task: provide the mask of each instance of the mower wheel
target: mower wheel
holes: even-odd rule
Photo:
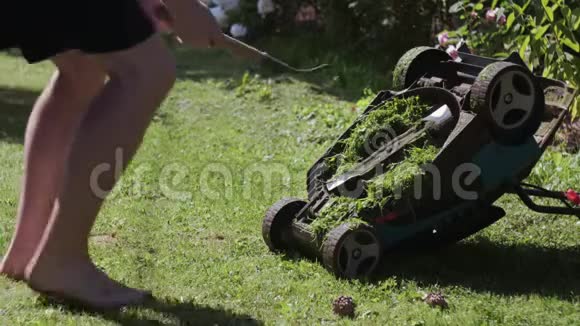
[[[451,58],[445,51],[429,47],[424,46],[413,48],[405,53],[399,60],[393,72],[393,89],[397,91],[403,90],[409,87],[419,78],[426,73],[436,71],[437,67],[436,66],[441,62],[451,60]]]
[[[382,249],[374,230],[370,227],[364,226],[351,227],[347,222],[337,227],[329,232],[326,239],[323,244],[322,256],[325,267],[339,277],[347,279],[356,279],[369,276],[374,272],[380,260]]]
[[[539,127],[545,110],[544,95],[542,88],[531,72],[525,66],[507,62],[497,62],[489,65],[482,70],[471,88],[470,101],[471,108],[475,113],[483,114],[488,123],[495,140],[500,143],[508,145],[515,145],[520,144],[535,133]]]
[[[278,252],[288,249],[286,244],[285,237],[293,220],[300,211],[306,204],[306,202],[302,200],[294,198],[283,198],[270,207],[270,208],[266,213],[262,226],[262,234],[265,242],[271,251]]]

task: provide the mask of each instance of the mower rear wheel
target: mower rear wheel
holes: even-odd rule
[[[266,214],[262,224],[262,234],[265,242],[271,251],[276,252],[284,251],[288,249],[287,242],[285,239],[285,235],[295,217],[307,203],[305,201],[295,198],[283,198],[270,207]]]
[[[506,62],[496,62],[484,68],[478,76],[471,89],[470,100],[471,109],[478,114],[483,114],[488,123],[493,135],[497,142],[509,145],[518,145],[534,134],[540,125],[545,110],[544,95],[539,84],[531,72],[525,67],[517,64]]]
[[[448,61],[452,59],[445,51],[430,47],[423,46],[413,48],[405,53],[399,60],[393,72],[393,89],[397,91],[403,90],[409,87],[419,78],[424,74],[437,69],[437,65],[442,62]]]
[[[374,272],[379,263],[382,252],[382,248],[374,231],[371,227],[363,226],[352,227],[347,222],[337,227],[329,232],[326,239],[323,244],[322,256],[325,267],[339,277],[347,279],[356,279],[369,276]]]

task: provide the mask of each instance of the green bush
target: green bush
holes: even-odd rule
[[[263,19],[257,12],[255,0],[241,0],[240,10],[230,15],[232,21],[240,22],[248,26],[253,36],[266,36],[274,34],[297,34],[304,33],[306,28],[309,32],[314,28],[319,35],[334,45],[342,46],[346,44],[355,53],[363,55],[371,60],[376,59],[380,61],[392,63],[409,48],[429,43],[432,38],[431,22],[433,17],[438,15],[446,4],[446,0],[428,0],[406,1],[387,0],[383,1],[369,0],[327,0],[293,1],[275,0],[277,11]],[[316,23],[306,24],[296,24],[294,17],[302,4],[311,4],[317,9],[318,17]]]
[[[390,53],[397,57],[413,46],[429,42],[431,30],[432,17],[440,11],[439,7],[444,2],[436,0],[400,1],[390,0],[385,1],[365,0],[353,1],[349,0],[318,0],[323,17],[327,35],[337,40],[352,40],[362,49],[376,53]]]
[[[257,12],[257,0],[240,0],[239,9],[228,12],[229,21],[233,23],[241,23],[248,27],[251,38],[279,33],[285,33],[293,29],[294,18],[299,6],[297,1],[287,1],[273,0],[277,8],[275,12],[263,17]]]

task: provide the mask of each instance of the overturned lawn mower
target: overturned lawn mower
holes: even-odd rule
[[[505,215],[504,210],[493,204],[505,193],[515,193],[531,209],[537,212],[580,216],[580,198],[575,191],[552,191],[523,183],[548,146],[568,113],[575,91],[563,82],[534,76],[516,53],[503,60],[495,60],[461,52],[455,61],[444,51],[426,46],[409,50],[399,61],[395,69],[394,91],[381,91],[368,107],[312,167],[307,174],[308,200],[285,198],[276,203],[266,213],[262,228],[265,243],[274,252],[294,251],[319,260],[337,276],[350,279],[371,276],[385,253],[411,249],[431,248],[457,242],[494,223]],[[550,198],[561,201],[559,206],[537,205],[530,197]]]

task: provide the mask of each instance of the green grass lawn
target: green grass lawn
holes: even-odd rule
[[[242,79],[247,67],[221,54],[179,52],[180,79],[155,119],[139,153],[102,212],[93,233],[91,250],[95,261],[113,277],[132,286],[150,288],[160,302],[149,307],[113,313],[82,312],[49,303],[39,298],[25,286],[0,278],[0,325],[181,324],[282,324],[473,325],[571,325],[580,321],[580,225],[577,218],[535,214],[510,196],[500,200],[509,215],[491,227],[450,248],[428,254],[389,261],[386,275],[371,283],[337,280],[318,263],[303,259],[290,259],[270,253],[261,238],[261,224],[264,212],[274,202],[285,196],[305,196],[305,173],[336,136],[356,117],[355,100],[363,92],[365,67],[343,67],[312,77],[277,75]],[[51,71],[51,65],[29,66],[18,57],[1,55],[0,64],[0,252],[5,252],[13,230],[22,165],[24,127],[32,104]],[[554,188],[580,185],[580,157],[549,152],[534,174],[535,181]],[[340,295],[352,296],[358,306],[355,320],[343,320],[332,314],[331,301]],[[440,291],[448,298],[449,310],[429,308],[420,298],[429,291]],[[372,87],[380,87],[380,72]]]

